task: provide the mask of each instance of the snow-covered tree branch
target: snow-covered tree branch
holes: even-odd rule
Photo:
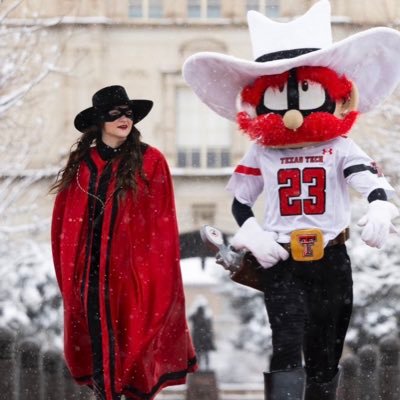
[[[6,325],[16,330],[22,335],[46,336],[47,340],[55,341],[60,339],[60,299],[51,262],[50,245],[37,240],[40,233],[47,232],[49,228],[49,218],[42,218],[37,201],[47,195],[49,185],[43,180],[55,175],[55,168],[31,166],[32,156],[41,144],[42,140],[41,135],[46,116],[33,116],[34,105],[40,102],[44,92],[42,85],[50,75],[65,70],[60,59],[70,34],[64,30],[63,35],[55,34],[54,28],[61,18],[54,18],[49,22],[44,23],[34,18],[16,18],[19,8],[26,4],[26,0],[0,2],[0,212],[0,325]]]

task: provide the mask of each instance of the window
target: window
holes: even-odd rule
[[[143,18],[143,13],[142,0],[130,0],[128,6],[128,13],[129,17],[136,18]]]
[[[177,166],[183,168],[216,168],[229,167],[231,164],[231,134],[234,125],[227,120],[219,116],[202,103],[188,87],[178,87],[176,94],[176,101],[177,157]]]
[[[164,14],[163,13],[163,0],[129,0],[128,7],[129,7],[128,11],[128,15],[133,18],[141,18],[145,19],[154,18],[162,18]]]
[[[212,225],[214,225],[215,221],[216,205],[211,203],[207,204],[193,204],[192,207],[192,215],[193,221],[195,226]]]
[[[220,0],[208,0],[207,5],[207,17],[210,18],[217,18],[221,17],[221,11]]]
[[[246,0],[246,11],[253,10],[260,11],[260,0]]]
[[[189,18],[217,18],[221,17],[221,9],[220,0],[187,0],[187,14]]]
[[[188,17],[191,18],[199,18],[202,16],[201,9],[201,0],[188,0]]]
[[[149,14],[149,18],[162,18],[164,13],[163,12],[163,7],[162,0],[148,0]]]
[[[247,11],[251,10],[255,10],[260,12],[269,17],[278,17],[280,13],[280,0],[246,0],[246,7]]]

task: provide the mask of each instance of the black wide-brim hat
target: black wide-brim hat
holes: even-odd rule
[[[136,99],[129,99],[126,91],[124,87],[117,85],[105,87],[95,93],[92,98],[92,107],[86,109],[77,114],[74,121],[74,125],[77,130],[84,132],[92,126],[98,125],[102,120],[102,115],[113,107],[123,105],[129,105],[133,112],[133,123],[135,124],[142,120],[150,111],[153,105],[152,100]]]

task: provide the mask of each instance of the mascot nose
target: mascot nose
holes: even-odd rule
[[[303,124],[304,120],[303,115],[297,110],[291,109],[293,110],[289,110],[284,114],[283,118],[283,122],[286,128],[293,130],[297,129]]]

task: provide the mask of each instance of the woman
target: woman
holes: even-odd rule
[[[179,265],[179,244],[171,177],[164,157],[158,150],[142,142],[135,125],[149,113],[153,103],[148,100],[131,100],[122,86],[110,86],[97,91],[92,98],[93,105],[76,116],[74,123],[76,128],[83,133],[69,157],[66,167],[61,170],[52,189],[57,192],[52,219],[52,246],[55,269],[64,303],[64,340],[66,361],[74,378],[79,384],[88,385],[94,390],[97,399],[120,399],[123,393],[128,399],[151,399],[164,387],[185,382],[186,374],[196,369],[195,355],[186,323],[184,297]]]

